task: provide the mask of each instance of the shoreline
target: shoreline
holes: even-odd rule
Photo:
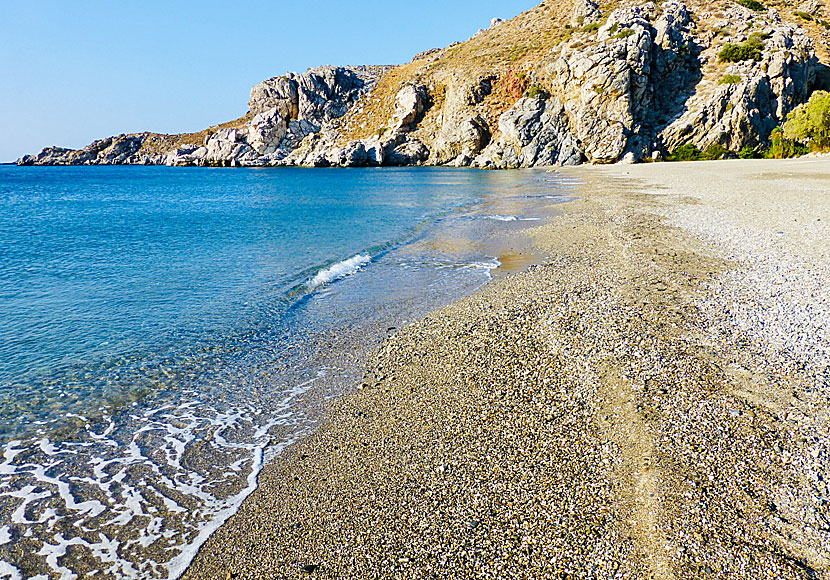
[[[509,254],[498,275],[525,264],[524,244],[500,245],[501,232],[522,230],[559,207],[549,196],[535,195],[559,179],[537,172],[475,176],[455,170],[417,173],[405,170],[399,178],[351,174],[374,185],[388,183],[395,200],[370,187],[382,208],[390,204],[421,217],[387,244],[361,244],[369,249],[335,264],[317,261],[318,266],[284,280],[305,279],[315,290],[282,309],[282,289],[296,286],[288,282],[258,288],[249,312],[236,311],[230,321],[249,332],[220,334],[209,360],[184,355],[201,352],[202,343],[179,343],[183,355],[162,369],[171,389],[160,388],[137,401],[129,400],[109,414],[85,412],[96,408],[94,397],[75,397],[81,410],[65,431],[43,431],[31,438],[11,437],[6,450],[3,484],[16,494],[6,498],[7,517],[0,524],[0,564],[27,577],[62,569],[81,575],[97,570],[110,577],[126,574],[177,576],[199,544],[251,491],[264,447],[266,464],[281,442],[293,441],[312,430],[328,402],[359,383],[364,359],[388,334],[486,283],[502,249]],[[157,367],[136,367],[136,374],[149,377]],[[349,197],[342,178],[334,176],[338,189]],[[246,325],[246,314],[262,314]],[[124,384],[130,384],[133,375],[124,375]],[[45,408],[61,414],[59,405]],[[242,227],[237,238],[246,239]]]
[[[563,215],[532,231],[538,248],[551,257],[527,272],[501,278],[389,337],[371,358],[361,391],[334,402],[322,426],[263,469],[258,488],[202,548],[182,578],[483,576],[544,577],[556,574],[661,578],[718,575],[733,577],[828,577],[828,546],[819,526],[825,508],[811,499],[820,488],[825,423],[816,411],[823,374],[798,360],[805,354],[761,342],[757,329],[717,310],[752,290],[734,282],[734,273],[758,270],[733,244],[718,243],[718,232],[689,231],[714,209],[764,229],[775,214],[768,190],[741,191],[758,172],[792,172],[795,185],[821,180],[825,160],[744,162],[739,172],[731,164],[705,163],[568,169],[563,173],[585,180],[579,199],[561,206]],[[725,180],[724,187],[760,200],[759,215],[745,216],[724,191],[695,196],[692,177]],[[799,212],[815,213],[816,198],[799,196]],[[808,256],[807,268],[826,263],[826,254]],[[827,244],[826,230],[817,229],[814,244]],[[783,243],[801,256],[811,250]],[[678,168],[670,177],[659,172],[666,167]],[[775,263],[774,247],[766,262]]]

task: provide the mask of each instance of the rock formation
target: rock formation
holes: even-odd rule
[[[610,0],[549,0],[508,22],[497,19],[466,42],[420,53],[408,64],[395,67],[321,67],[264,81],[252,88],[246,117],[196,134],[166,136],[147,133],[102,139],[79,151],[51,147],[19,161],[22,165],[77,164],[147,164],[249,166],[327,166],[442,165],[506,168],[568,164],[630,162],[661,158],[683,145],[720,146],[735,152],[764,143],[788,113],[830,78],[816,53],[826,54],[826,30],[792,22],[808,8],[814,23],[824,22],[824,0],[807,0],[798,12],[774,9],[752,10],[732,1],[672,0],[663,3]],[[739,47],[752,42],[753,51],[728,60],[720,56],[725,46]]]

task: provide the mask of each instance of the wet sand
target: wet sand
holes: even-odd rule
[[[263,469],[258,489],[203,547],[183,578],[830,578],[830,507],[827,405],[828,382],[827,269],[830,265],[830,160],[725,162],[571,169],[567,173],[585,180],[577,198],[549,223],[531,231],[534,250],[546,259],[524,272],[501,277],[474,294],[391,335],[371,356],[359,391],[333,402],[324,425]]]

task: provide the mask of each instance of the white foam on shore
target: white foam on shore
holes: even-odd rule
[[[371,261],[371,257],[364,254],[359,254],[337,263],[317,273],[310,281],[309,286],[315,288],[332,282],[338,279],[354,274]]]
[[[34,553],[58,577],[68,580],[79,578],[71,561],[65,561],[70,547],[97,561],[104,577],[145,579],[162,577],[173,579],[181,575],[206,539],[238,510],[243,501],[255,490],[262,464],[306,432],[301,415],[295,414],[296,398],[307,392],[325,372],[286,389],[270,404],[267,414],[257,402],[221,409],[197,400],[159,407],[118,421],[108,418],[93,431],[90,424],[78,435],[88,441],[53,441],[45,437],[25,441],[13,440],[4,447],[5,466],[0,475],[0,496],[15,507],[0,528],[0,546],[12,542],[15,536],[36,537],[39,545]],[[193,464],[191,447],[207,441],[217,456],[205,465]],[[0,578],[22,579],[24,575],[15,562],[0,561]],[[270,432],[275,425],[297,426],[294,436],[275,443]],[[163,545],[168,558],[149,558],[141,552],[153,545]],[[236,487],[230,495],[216,492],[225,484]],[[174,500],[180,497],[189,498],[187,509]],[[81,446],[86,449],[90,441],[95,443],[86,454],[77,453]],[[70,457],[75,468],[67,469]]]
[[[522,217],[514,215],[487,215],[483,218],[492,220],[505,222],[520,221],[540,221],[542,218],[534,217]]]

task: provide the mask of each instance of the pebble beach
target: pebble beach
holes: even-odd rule
[[[520,233],[540,260],[523,272],[499,277],[472,295],[392,333],[367,360],[364,376],[351,394],[330,402],[325,421],[309,436],[288,448],[259,474],[259,487],[203,546],[182,579],[379,578],[748,578],[830,578],[830,425],[827,414],[830,354],[830,157],[784,161],[728,161],[561,169],[579,182],[574,199],[546,224]]]

